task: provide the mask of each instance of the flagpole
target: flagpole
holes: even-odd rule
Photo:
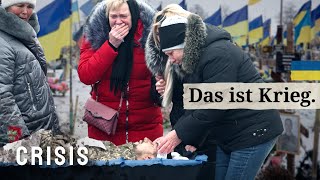
[[[72,83],[72,72],[73,68],[72,61],[72,24],[73,20],[72,16],[72,12],[71,8],[70,9],[70,33],[70,47],[69,45],[70,51],[70,55],[69,59],[70,67],[69,77],[70,83],[69,81],[70,91],[69,89],[70,93],[69,102],[70,103],[69,110],[69,120],[70,134],[73,134],[74,130],[74,126],[73,111],[73,95],[72,90],[73,92]],[[69,6],[72,7],[72,0],[70,0],[71,6]]]
[[[282,27],[283,23],[282,25],[283,17],[283,0],[281,0],[280,3],[280,24]]]

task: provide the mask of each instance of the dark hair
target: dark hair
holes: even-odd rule
[[[293,124],[291,119],[290,118],[286,118],[285,121],[289,121],[291,125],[292,124]]]
[[[141,144],[137,144],[133,143],[133,150],[135,154],[135,159],[136,159],[144,154],[149,154],[154,156],[155,158],[157,156],[157,152],[155,152],[152,154],[148,152],[147,153],[140,150],[138,150],[137,146]]]

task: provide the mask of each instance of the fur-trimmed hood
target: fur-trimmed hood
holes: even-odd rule
[[[182,68],[183,74],[190,74],[194,73],[195,69],[197,66],[203,51],[205,48],[216,41],[224,39],[231,40],[230,34],[224,30],[220,28],[213,26],[206,25],[202,20],[201,17],[195,14],[191,14],[187,17],[188,21],[186,28],[186,33],[184,43],[185,41],[184,53],[182,63]],[[166,56],[155,44],[153,37],[153,33],[151,31],[147,39],[146,50],[146,63],[151,72],[155,75],[162,74],[163,76],[167,60]]]
[[[37,17],[36,13],[33,13],[28,22],[24,21],[14,14],[10,13],[7,12],[4,8],[0,7],[0,30],[7,33],[16,38],[20,40],[23,40],[29,42],[33,42],[36,37],[38,32],[39,32],[40,28],[38,21],[38,17]]]
[[[106,13],[106,1],[102,1],[95,6],[94,9],[89,16],[86,23],[84,27],[84,33],[86,37],[86,38],[90,43],[93,49],[97,49],[101,47],[101,46],[105,41],[109,39],[109,31],[110,31],[107,24],[106,25],[107,20]],[[155,13],[155,10],[150,7],[147,3],[142,0],[136,0],[137,3],[139,7],[140,13],[140,18],[142,21],[144,28],[143,32],[142,37],[140,40],[141,45],[144,47],[146,42],[147,37],[150,31],[153,19],[149,17],[154,17]]]

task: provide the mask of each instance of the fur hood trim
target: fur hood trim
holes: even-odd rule
[[[88,18],[86,23],[84,27],[84,33],[86,37],[86,38],[91,44],[92,48],[96,50],[96,49],[100,48],[105,41],[109,39],[109,31],[107,23],[106,25],[107,20],[106,13],[106,1],[102,1],[96,5],[91,13]],[[140,13],[140,18],[142,21],[144,27],[142,37],[140,40],[141,45],[144,47],[146,42],[147,37],[150,31],[153,19],[152,18],[155,14],[155,10],[150,7],[147,3],[142,0],[136,0],[137,3],[139,7]]]
[[[16,38],[20,40],[23,40],[29,42],[34,42],[38,32],[39,32],[40,28],[38,21],[38,17],[37,17],[36,13],[33,13],[28,22],[24,21],[14,14],[7,12],[4,8],[0,7],[0,30],[7,33]]]

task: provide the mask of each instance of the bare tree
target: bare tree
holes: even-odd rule
[[[292,22],[295,15],[296,15],[297,11],[295,4],[292,4],[294,3],[290,1],[290,2],[284,4],[283,9],[283,16],[282,14],[283,26],[285,30],[287,26],[287,24]],[[280,23],[280,13],[278,17],[277,15],[277,21],[279,25]]]
[[[189,11],[198,15],[203,19],[207,17],[208,16],[206,12],[204,10],[202,6],[198,4],[195,4],[194,6],[187,10],[189,10]]]

